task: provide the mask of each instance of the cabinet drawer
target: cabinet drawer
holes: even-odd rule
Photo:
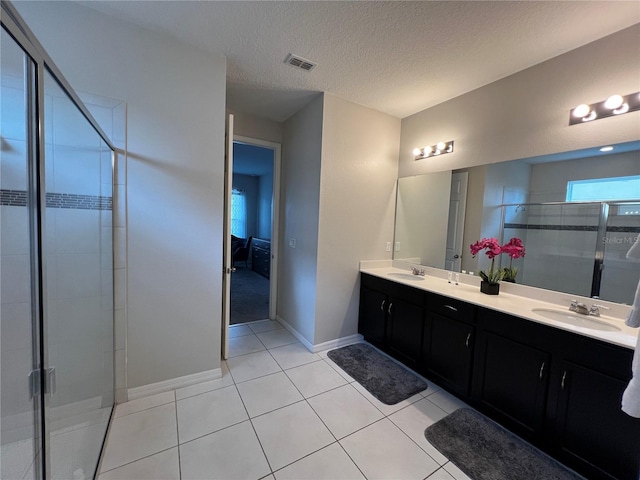
[[[425,291],[420,289],[407,286],[385,279],[365,274],[361,274],[361,282],[362,286],[385,293],[397,300],[401,300],[418,306],[424,306],[425,298]]]
[[[429,294],[427,300],[428,305],[428,310],[439,315],[467,323],[475,323],[476,317],[476,308],[474,305],[451,298],[433,294]]]

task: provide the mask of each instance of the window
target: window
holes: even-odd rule
[[[247,211],[245,191],[233,189],[232,193],[231,204],[231,231],[232,235],[242,238],[246,238],[247,230]]]
[[[567,187],[566,202],[572,202],[605,201],[613,201],[636,200],[640,199],[640,176],[629,176],[625,177],[603,178],[596,179],[569,181]]]

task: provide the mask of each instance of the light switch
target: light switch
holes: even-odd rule
[[[396,242],[395,245],[395,251],[398,252],[400,251],[400,242]]]
[[[296,248],[296,239],[292,237],[290,237],[288,243],[289,247],[294,248]]]
[[[386,252],[391,252],[392,243],[390,242],[386,242],[386,249],[385,247]]]

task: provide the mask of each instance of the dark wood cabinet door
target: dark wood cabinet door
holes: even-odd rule
[[[640,420],[626,415],[620,408],[622,395],[627,382],[565,360],[562,364],[558,408],[556,415],[555,441],[559,458],[568,465],[586,474],[588,478],[600,479],[638,480],[640,476]]]
[[[358,331],[362,334],[365,340],[379,347],[384,347],[385,343],[386,327],[386,319],[389,302],[386,294],[363,286],[361,292]]]
[[[490,332],[482,332],[479,336],[477,363],[477,374],[475,379],[473,397],[480,405],[481,409],[516,433],[529,440],[538,440],[542,433],[548,388],[551,357],[550,353]]]
[[[389,301],[388,309],[387,344],[390,354],[411,368],[416,369],[420,360],[424,320],[424,308],[420,306],[391,297]]]
[[[429,313],[427,320],[424,337],[424,356],[423,363],[429,376],[442,387],[465,398],[469,396],[472,365],[473,346],[475,341],[474,336],[474,327],[465,323],[434,313]]]

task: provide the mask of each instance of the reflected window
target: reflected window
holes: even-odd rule
[[[567,189],[566,202],[614,201],[635,200],[640,199],[640,176],[628,176],[624,177],[603,178],[583,180],[569,181],[567,184]]]

